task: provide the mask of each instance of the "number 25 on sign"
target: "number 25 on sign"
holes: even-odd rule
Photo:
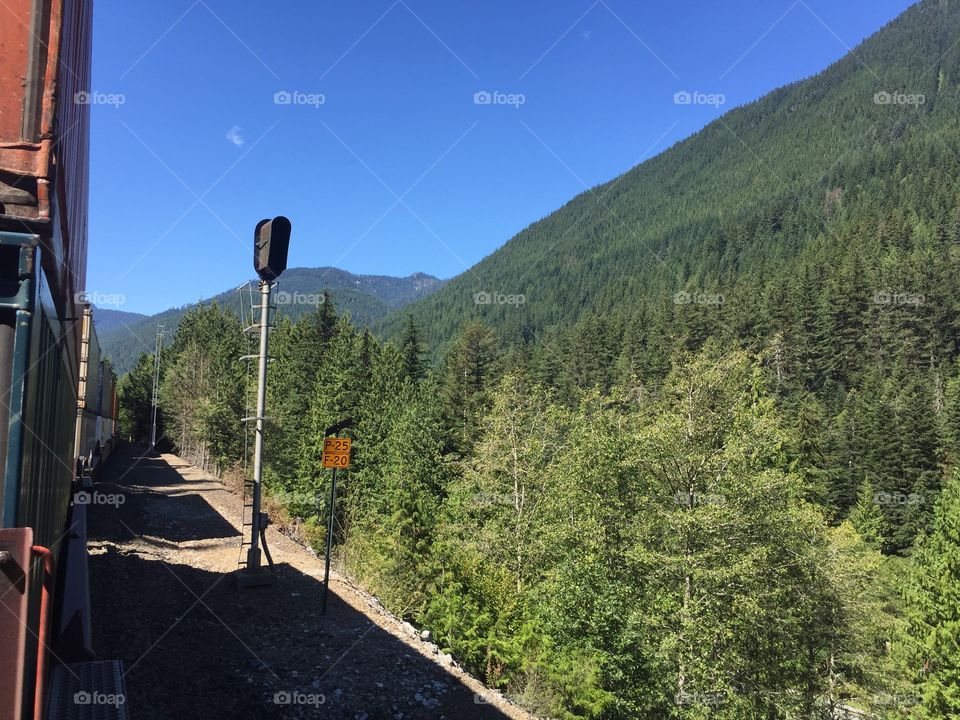
[[[322,466],[325,468],[332,468],[345,469],[349,467],[350,463],[351,438],[324,438],[322,457]]]

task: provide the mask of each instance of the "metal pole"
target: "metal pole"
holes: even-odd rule
[[[251,542],[248,552],[247,570],[256,572],[260,567],[260,551],[259,546],[260,524],[262,460],[264,435],[267,372],[268,354],[269,318],[271,284],[262,280],[259,285],[261,294],[260,337],[257,408],[256,415],[256,429],[254,455]]]
[[[158,400],[158,395],[159,375],[161,362],[162,342],[165,327],[159,324],[155,347],[155,361],[153,385],[152,400],[151,442],[151,450],[156,445],[156,423]]]
[[[337,469],[334,467],[332,471],[332,478],[327,531],[325,561],[324,588],[322,602],[321,615],[325,617],[327,605],[327,599],[329,587],[330,564],[332,545],[336,495]]]

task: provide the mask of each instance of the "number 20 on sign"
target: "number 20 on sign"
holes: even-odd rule
[[[350,463],[351,438],[325,438],[323,447],[322,458],[322,466],[325,468],[332,468],[345,469],[349,467]]]

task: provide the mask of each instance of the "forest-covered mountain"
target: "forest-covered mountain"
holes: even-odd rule
[[[378,275],[357,275],[332,267],[290,268],[282,274],[275,299],[279,313],[294,318],[318,308],[325,290],[331,293],[340,309],[351,317],[359,326],[367,326],[414,301],[427,296],[443,286],[444,281],[423,273],[416,273],[404,278]],[[191,304],[180,308],[173,308],[151,316],[101,309],[96,310],[98,334],[104,353],[110,357],[119,376],[133,368],[141,352],[153,352],[158,325],[162,324],[171,337]],[[231,288],[197,304],[215,302],[249,319],[251,303],[259,303],[255,281],[240,290]]]
[[[121,311],[103,307],[98,307],[94,306],[94,313],[98,336],[102,336],[105,332],[124,325],[129,326],[135,323],[148,319],[150,316],[140,313]]]
[[[883,256],[889,264],[933,235],[955,240],[960,229],[955,196],[960,46],[956,45],[960,7],[953,1],[929,0],[916,5],[821,74],[776,90],[759,100],[729,112],[694,135],[612,181],[579,195],[559,210],[531,226],[434,295],[410,308],[432,349],[450,344],[465,315],[483,318],[512,343],[550,337],[553,329],[569,329],[581,318],[595,314],[650,318],[643,325],[684,323],[699,305],[679,306],[672,302],[677,291],[721,293],[726,301],[707,316],[719,326],[735,325],[739,334],[750,334],[785,280],[794,280],[808,270],[837,277],[845,256],[865,264]],[[867,274],[859,277],[869,298],[902,279]],[[821,301],[828,284],[816,275],[807,291],[810,301]],[[477,294],[504,296],[501,303],[476,304]],[[396,337],[404,318],[390,318],[386,331]],[[525,298],[522,306],[508,300],[519,294]]]

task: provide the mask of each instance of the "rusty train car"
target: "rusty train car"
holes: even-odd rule
[[[92,663],[86,569],[85,505],[77,500],[92,469],[110,448],[116,433],[116,406],[113,376],[90,351],[95,339],[92,315],[84,297],[87,250],[89,115],[92,19],[92,0],[5,0],[0,28],[0,606],[0,720],[16,720],[67,717],[67,704],[106,690],[122,692],[122,677],[116,663]],[[98,717],[125,717],[125,707],[97,708]]]

